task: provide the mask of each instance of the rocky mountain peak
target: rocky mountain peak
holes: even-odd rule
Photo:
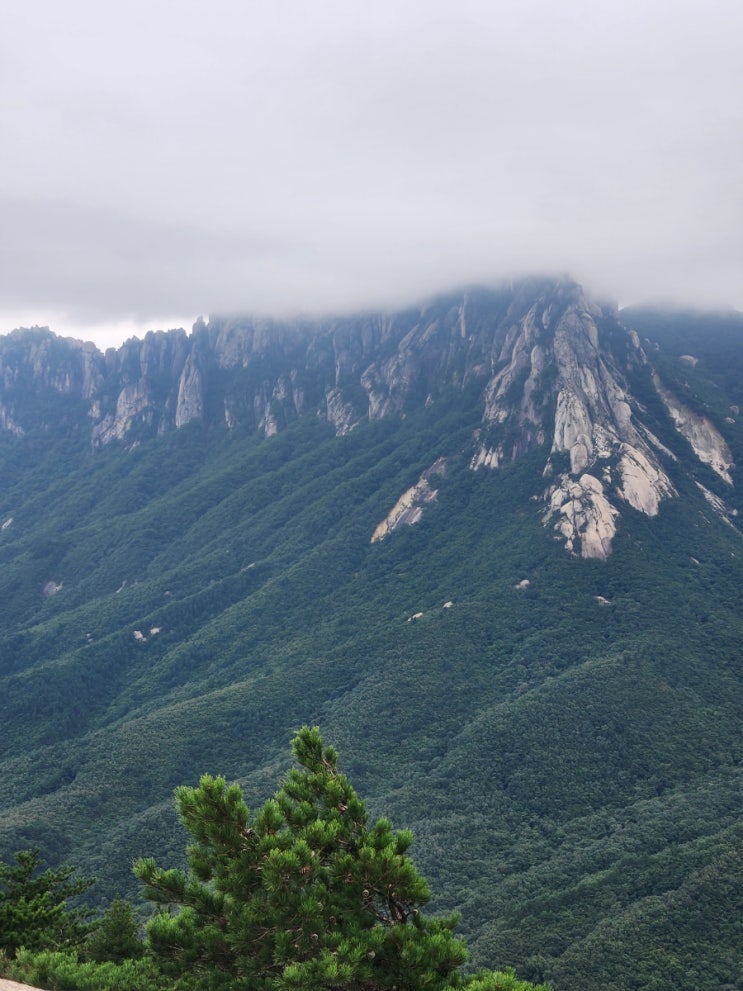
[[[480,426],[467,456],[470,470],[498,469],[536,448],[545,450],[542,490],[533,494],[543,502],[543,519],[570,552],[594,559],[609,555],[620,516],[627,506],[650,517],[656,515],[662,502],[677,494],[667,472],[674,456],[657,438],[652,423],[628,382],[639,375],[650,381],[676,430],[687,440],[698,459],[732,486],[733,457],[718,427],[679,399],[655,371],[636,333],[623,326],[614,307],[595,303],[575,282],[528,279],[494,289],[475,289],[434,299],[424,305],[393,313],[366,314],[323,321],[276,321],[239,318],[199,320],[189,336],[184,330],[149,333],[103,355],[92,345],[59,338],[46,329],[19,331],[0,339],[0,429],[19,435],[36,428],[86,431],[93,449],[116,441],[126,444],[196,422],[274,434],[302,415],[321,416],[340,436],[365,421],[403,414],[465,390],[479,401]],[[423,476],[375,531],[374,540],[386,538],[398,524],[416,522],[435,497],[429,479]],[[440,451],[442,458],[462,452]]]
[[[605,558],[610,552],[622,501],[651,516],[656,514],[661,500],[674,495],[674,489],[661,463],[661,446],[643,425],[640,413],[625,385],[625,370],[648,362],[637,338],[620,326],[613,308],[602,307],[587,298],[575,283],[542,287],[535,295],[517,295],[494,334],[490,357],[491,373],[484,389],[483,430],[471,462],[471,468],[497,468],[535,447],[551,444],[543,472],[548,485],[543,495],[546,505],[545,522],[551,524],[570,550],[585,557]]]

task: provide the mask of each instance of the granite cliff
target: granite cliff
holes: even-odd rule
[[[0,340],[0,429],[18,435],[37,429],[84,431],[93,450],[114,442],[130,445],[143,438],[196,423],[254,430],[271,436],[302,415],[320,416],[341,436],[364,420],[403,415],[412,409],[437,402],[453,391],[470,391],[479,405],[480,425],[467,452],[440,451],[442,457],[465,452],[471,470],[497,470],[534,448],[544,448],[543,489],[533,494],[541,501],[543,521],[572,553],[593,559],[609,555],[620,515],[627,507],[651,517],[677,493],[668,471],[676,456],[659,440],[629,380],[649,381],[678,433],[727,486],[733,486],[733,458],[719,426],[686,406],[663,381],[635,332],[623,325],[614,307],[590,300],[578,285],[569,281],[527,280],[492,290],[472,290],[400,312],[313,321],[277,321],[242,318],[199,320],[189,335],[183,330],[153,332],[101,354],[92,344],[57,337],[47,329],[18,330]],[[414,489],[402,494],[371,537],[379,540],[402,524],[416,522],[435,493],[426,474]]]

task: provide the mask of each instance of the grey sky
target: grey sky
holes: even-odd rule
[[[193,321],[196,315],[230,311],[319,311],[404,302],[463,283],[488,282],[526,271],[565,272],[622,302],[658,297],[700,305],[743,305],[743,9],[741,0],[561,0],[394,0],[199,0],[132,0],[114,5],[96,0],[26,0],[5,6],[0,23],[0,334],[20,323],[48,323],[59,332],[118,344],[126,332]]]

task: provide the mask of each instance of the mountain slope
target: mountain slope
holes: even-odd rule
[[[733,987],[743,969],[738,935],[743,611],[735,461],[741,453],[738,382],[713,361],[714,329],[697,341],[691,326],[677,355],[670,318],[657,349],[642,313],[622,315],[588,302],[574,285],[531,284],[434,303],[423,311],[328,326],[259,330],[220,323],[129,345],[106,360],[96,391],[59,389],[55,362],[37,353],[79,355],[82,349],[40,332],[12,335],[13,366],[1,344],[3,379],[27,384],[0,396],[8,429],[0,438],[5,470],[0,491],[0,694],[3,851],[37,843],[51,859],[69,858],[99,876],[97,899],[134,889],[128,866],[138,854],[176,862],[183,844],[170,805],[171,788],[209,771],[240,779],[253,805],[273,791],[294,728],[318,722],[373,811],[415,831],[414,855],[442,907],[458,907],[475,963],[517,967],[522,976],[553,981],[555,988]],[[140,392],[149,381],[149,405],[105,441],[93,410],[118,409],[121,391]],[[184,370],[196,361],[204,374],[201,413],[175,423]],[[681,432],[656,381],[686,410],[710,423],[705,446]],[[374,541],[378,526],[424,479],[419,492]],[[152,385],[154,345],[160,349],[160,393]],[[729,335],[728,350],[743,356],[743,337]]]

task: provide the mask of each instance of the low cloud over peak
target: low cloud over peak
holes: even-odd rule
[[[4,195],[0,203],[0,286],[7,316],[56,313],[84,325],[234,310],[281,312],[392,304],[461,283],[496,280],[508,273],[565,270],[625,303],[656,296],[699,305],[741,305],[740,273],[743,269],[743,192],[737,172],[743,149],[739,103],[743,69],[734,41],[742,35],[743,13],[738,3],[686,4],[572,4],[558,9],[542,0],[505,11],[489,3],[358,3],[244,5],[226,0],[209,9],[186,2],[175,21],[168,4],[133,1],[122,14],[79,0],[62,7],[41,0],[10,12],[3,32],[0,106],[7,149],[0,167]]]

